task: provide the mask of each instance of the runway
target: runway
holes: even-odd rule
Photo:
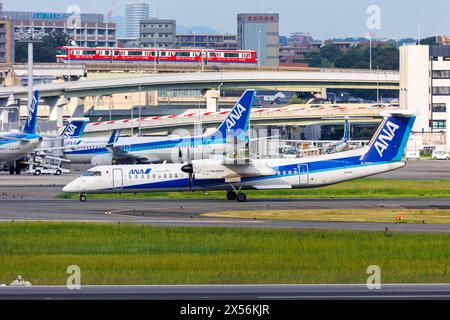
[[[74,200],[51,199],[45,200],[27,200],[17,199],[1,200],[0,222],[13,221],[55,221],[78,222],[122,223],[145,224],[159,226],[197,226],[220,227],[269,228],[351,230],[372,231],[385,231],[387,227],[389,231],[410,232],[437,232],[450,233],[450,225],[442,224],[371,223],[298,221],[266,220],[251,218],[243,219],[208,217],[201,216],[202,213],[229,211],[267,210],[306,209],[336,209],[355,208],[363,210],[370,208],[401,208],[418,209],[423,208],[450,209],[450,199],[417,199],[294,199],[272,200],[251,200],[244,203],[231,202],[226,200],[203,199],[175,200],[89,200],[84,203]]]
[[[75,200],[65,200],[56,198],[64,185],[80,174],[83,168],[77,168],[71,175],[57,176],[34,176],[30,175],[12,176],[4,173],[0,173],[0,221],[62,221],[146,224],[160,226],[199,226],[222,227],[279,228],[378,231],[386,230],[408,232],[439,232],[450,233],[450,225],[382,223],[356,223],[334,222],[294,221],[258,220],[250,216],[246,219],[218,218],[200,216],[204,213],[231,211],[309,209],[371,209],[375,208],[400,209],[450,209],[450,199],[428,199],[424,198],[406,199],[307,199],[250,199],[244,203],[232,202],[222,199],[161,200],[157,199],[139,200],[97,200],[89,199],[85,204]],[[433,180],[450,179],[450,161],[415,160],[407,162],[407,166],[398,170],[372,177],[386,179],[418,179]]]
[[[68,299],[106,300],[117,299],[124,300],[128,299],[137,300],[168,300],[172,299],[181,300],[287,300],[327,300],[331,299],[348,300],[409,299],[431,300],[444,299],[450,299],[450,284],[430,284],[420,285],[410,284],[408,285],[382,285],[380,290],[369,290],[366,285],[171,285],[163,286],[159,285],[153,286],[83,286],[78,290],[70,290],[64,286],[7,287],[0,288],[0,300],[17,299],[63,300]]]

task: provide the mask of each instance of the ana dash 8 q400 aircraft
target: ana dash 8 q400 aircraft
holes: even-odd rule
[[[246,142],[248,138],[246,134],[251,110],[255,93],[255,90],[250,89],[245,91],[221,125],[211,134],[207,134],[196,136],[178,137],[180,136],[154,137],[128,137],[112,138],[101,140],[97,138],[88,138],[76,139],[66,144],[66,151],[64,151],[64,157],[74,163],[90,163],[95,166],[100,165],[123,164],[133,164],[169,162],[179,163],[187,160],[188,149],[193,159],[208,157],[212,154],[217,153],[223,153],[223,146],[230,143],[233,143],[235,139]]]
[[[100,166],[92,168],[62,188],[64,192],[79,193],[81,201],[86,201],[86,193],[113,193],[165,191],[218,190],[227,190],[227,199],[242,202],[246,200],[246,196],[241,190],[255,189],[257,190],[303,188],[319,187],[377,174],[397,169],[406,165],[402,158],[415,119],[414,115],[404,111],[395,111],[384,114],[385,118],[374,135],[368,147],[344,152],[308,158],[294,159],[260,159],[239,161],[215,160],[203,160],[193,161],[187,164],[122,165],[114,166]]]
[[[0,162],[7,164],[10,174],[20,174],[21,167],[18,161],[26,156],[36,149],[42,140],[43,139],[40,135],[36,134],[36,129],[38,108],[39,92],[34,90],[33,98],[28,111],[28,117],[22,132],[17,131],[5,132],[0,132]]]

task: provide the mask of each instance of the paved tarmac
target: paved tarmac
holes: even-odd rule
[[[450,284],[434,284],[418,285],[411,284],[407,285],[381,285],[381,290],[370,290],[364,285],[183,285],[151,286],[83,286],[78,290],[70,290],[63,286],[8,287],[0,288],[0,300],[15,299],[38,299],[42,300],[87,299],[91,300],[120,299],[165,300],[169,299],[186,300],[209,300],[213,299],[228,300],[253,300],[258,299],[265,300],[327,300],[331,299],[350,300],[405,299],[433,299],[450,299]]]
[[[54,221],[122,223],[147,224],[161,226],[200,226],[225,227],[278,228],[314,229],[360,230],[365,231],[383,231],[387,229],[391,231],[416,232],[450,232],[450,225],[441,224],[422,224],[388,223],[371,223],[296,221],[267,220],[255,219],[250,216],[246,219],[237,219],[200,216],[203,213],[229,211],[267,210],[304,209],[313,209],[359,208],[363,210],[369,208],[450,208],[450,199],[303,199],[269,200],[251,200],[244,203],[231,202],[226,200],[199,199],[179,200],[92,200],[82,203],[77,200],[28,200],[15,199],[11,200],[1,200],[0,221]]]

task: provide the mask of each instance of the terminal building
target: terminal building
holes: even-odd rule
[[[429,145],[430,149],[439,146],[450,152],[450,130],[447,128],[450,123],[450,45],[408,45],[400,48],[400,104],[401,108],[412,110],[419,114],[413,128],[415,149],[426,149]]]

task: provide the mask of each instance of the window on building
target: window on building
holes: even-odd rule
[[[450,95],[450,87],[433,87],[432,90],[433,95]]]
[[[433,120],[432,123],[432,128],[435,129],[446,129],[446,121],[444,120]]]
[[[450,79],[450,70],[433,70],[432,75],[434,79]]]
[[[433,103],[432,107],[432,111],[435,112],[446,112],[446,104],[444,103]]]

